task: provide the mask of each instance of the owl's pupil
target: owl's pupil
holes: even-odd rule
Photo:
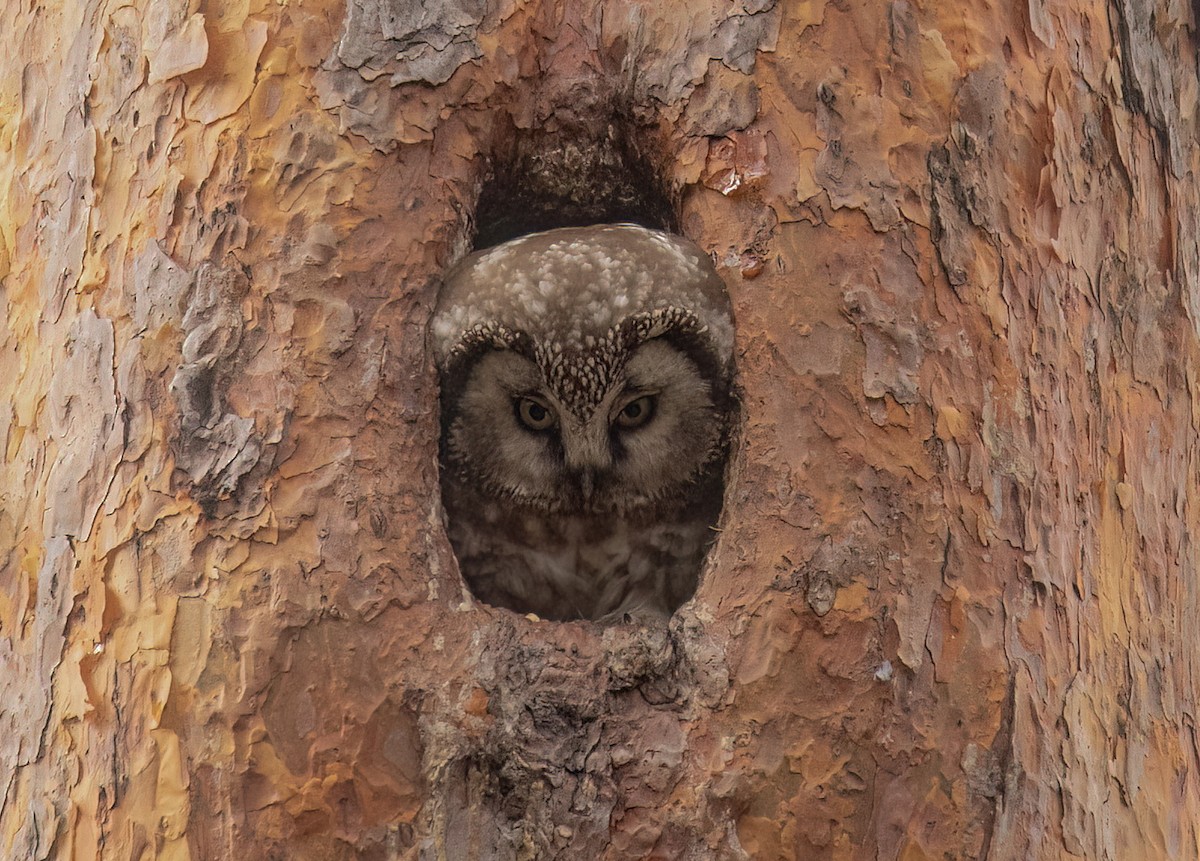
[[[628,419],[637,419],[641,414],[643,410],[642,404],[638,401],[635,401],[625,407],[624,413]]]
[[[534,422],[541,422],[547,417],[547,410],[540,405],[533,403],[528,406],[527,408],[529,416]]]

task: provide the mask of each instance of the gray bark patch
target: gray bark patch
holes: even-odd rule
[[[245,326],[238,303],[248,290],[248,281],[240,272],[225,270],[206,264],[198,269],[183,321],[185,336],[182,349],[183,362],[171,383],[179,414],[180,427],[176,448],[177,466],[186,472],[192,483],[197,500],[207,508],[234,493],[240,479],[258,463],[264,444],[255,430],[254,420],[226,410],[225,395],[239,367],[239,352]]]
[[[418,81],[436,85],[446,82],[460,66],[482,55],[477,36],[491,9],[499,4],[478,0],[454,0],[433,4],[404,0],[352,0],[348,4],[344,28],[337,50],[337,58],[344,66],[355,69],[368,81],[389,74],[391,84],[396,85]]]

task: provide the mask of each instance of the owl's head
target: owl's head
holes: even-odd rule
[[[731,406],[733,326],[725,288],[706,255],[686,240],[631,224],[565,229],[527,236],[468,257],[446,276],[431,332],[442,381],[443,466],[459,480],[494,498],[544,510],[576,513],[635,512],[680,499],[721,465]]]

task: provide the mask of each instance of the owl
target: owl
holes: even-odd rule
[[[734,402],[732,391],[734,326],[727,293],[708,256],[682,237],[629,224],[556,229],[526,236],[470,255],[446,275],[429,331],[441,382],[441,479],[447,531],[465,581],[476,597],[490,604],[554,620],[612,620],[631,616],[668,615],[692,595],[721,509],[726,454]]]

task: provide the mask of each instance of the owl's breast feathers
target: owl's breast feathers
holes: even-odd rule
[[[449,530],[462,573],[474,594],[491,605],[533,613],[547,619],[589,618],[599,619],[627,612],[645,612],[667,615],[694,592],[700,566],[715,534],[708,526],[712,513],[697,512],[705,500],[697,500],[670,515],[642,521],[600,516],[559,516],[506,505],[461,487],[446,491],[471,497],[457,500],[452,504],[476,506],[478,517],[450,521]]]

